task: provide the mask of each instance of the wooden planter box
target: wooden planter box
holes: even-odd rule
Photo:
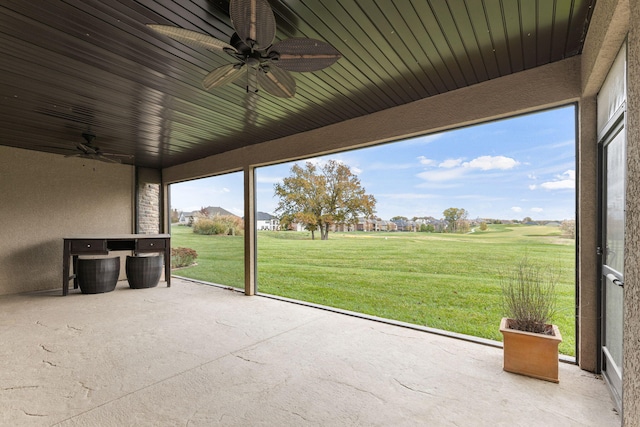
[[[558,353],[558,347],[562,339],[558,327],[554,325],[547,325],[553,330],[553,335],[538,334],[509,329],[509,318],[503,318],[499,329],[503,336],[504,356],[504,363],[503,370],[557,383],[559,382],[558,373],[559,362]]]

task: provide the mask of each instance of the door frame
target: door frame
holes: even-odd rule
[[[606,373],[605,365],[606,359],[604,354],[605,350],[605,331],[606,313],[605,306],[606,302],[605,291],[607,284],[604,274],[604,268],[606,244],[606,216],[605,193],[607,189],[606,160],[605,152],[608,144],[612,142],[619,133],[624,132],[625,144],[625,152],[627,143],[626,138],[626,102],[623,102],[602,131],[598,135],[598,168],[597,172],[598,202],[598,241],[597,248],[598,262],[597,266],[598,278],[598,314],[600,321],[598,332],[598,372],[601,373],[618,411],[622,414],[622,388],[620,383],[619,388],[612,382]],[[625,169],[625,180],[626,178],[626,167]],[[619,379],[622,380],[622,374]]]

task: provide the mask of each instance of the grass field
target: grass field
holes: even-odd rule
[[[498,325],[502,316],[500,274],[526,255],[535,263],[560,269],[558,304],[559,312],[554,322],[559,325],[564,340],[559,350],[564,354],[575,355],[575,241],[561,238],[557,227],[513,225],[491,225],[487,231],[461,235],[421,233],[331,233],[328,241],[310,240],[310,233],[286,232],[258,232],[258,291],[373,315],[501,341]],[[243,237],[194,235],[189,227],[173,226],[172,231],[172,245],[191,247],[199,253],[198,265],[176,271],[177,275],[243,288]]]

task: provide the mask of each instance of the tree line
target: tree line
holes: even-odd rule
[[[307,161],[303,167],[295,163],[290,170],[290,175],[274,186],[275,195],[279,200],[274,212],[278,218],[282,228],[287,229],[293,224],[302,224],[305,229],[310,231],[313,239],[317,230],[322,240],[327,240],[332,225],[342,224],[355,226],[361,218],[369,220],[377,220],[374,216],[376,203],[375,197],[367,193],[358,178],[347,165],[335,160],[330,160],[321,165]],[[443,211],[443,218],[439,221],[429,217],[414,217],[411,221],[420,222],[415,231],[428,232],[464,233],[471,231],[471,222],[468,218],[469,212],[463,208],[451,207]],[[575,238],[575,221],[562,221],[560,228],[564,236]],[[501,220],[488,219],[480,222],[479,228],[482,232],[488,228],[488,223],[502,223]],[[403,216],[395,216],[389,220],[396,223],[410,220]],[[172,223],[178,219],[178,210],[173,209],[171,213]],[[533,223],[531,217],[526,217],[521,221],[525,224]],[[225,225],[225,231],[230,229]],[[520,223],[517,219],[513,223]]]

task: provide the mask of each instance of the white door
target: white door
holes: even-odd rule
[[[620,408],[622,394],[623,316],[624,257],[625,193],[626,161],[626,139],[623,124],[619,123],[604,141],[602,147],[602,191],[602,206],[603,210],[602,219],[602,275],[601,279],[602,287],[602,371]]]

